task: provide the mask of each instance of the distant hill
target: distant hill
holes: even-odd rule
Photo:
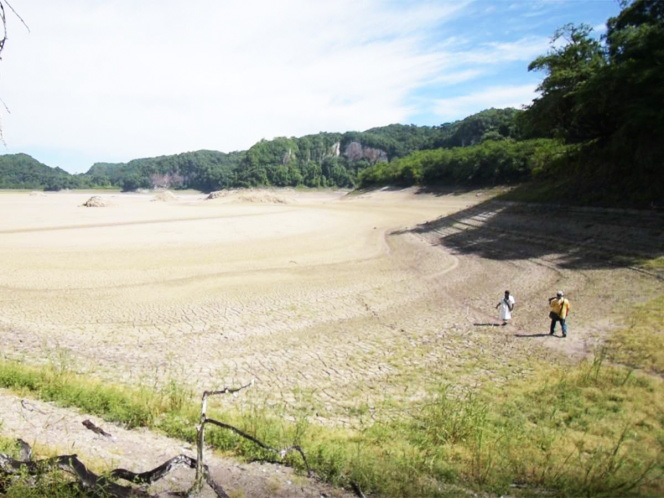
[[[0,188],[7,189],[32,189],[59,190],[65,188],[73,188],[79,185],[77,179],[65,171],[59,168],[52,168],[39,162],[27,154],[19,153],[20,154],[0,155]]]
[[[488,109],[463,120],[434,127],[397,124],[374,128],[361,132],[329,133],[325,132],[301,137],[279,137],[272,140],[261,140],[245,151],[227,153],[205,150],[148,158],[137,159],[124,163],[96,163],[83,175],[71,175],[58,168],[49,168],[25,154],[0,156],[5,168],[0,170],[0,188],[42,188],[46,189],[73,188],[118,187],[127,190],[146,188],[196,189],[206,191],[237,187],[269,186],[348,187],[358,186],[360,173],[375,164],[389,162],[419,150],[435,148],[473,145],[489,138],[507,138],[516,136],[515,116],[520,112],[514,109]]]
[[[190,188],[202,190],[212,190],[231,186],[231,180],[234,171],[244,156],[244,152],[225,153],[216,151],[202,150],[198,151],[151,158],[136,159],[125,163],[95,163],[83,176],[94,186],[115,186],[120,187],[124,190],[134,190],[138,188]]]

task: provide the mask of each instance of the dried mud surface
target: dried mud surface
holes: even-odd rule
[[[3,356],[35,364],[52,363],[118,383],[162,385],[173,379],[199,391],[256,380],[256,387],[228,402],[273,407],[288,416],[306,413],[314,423],[355,427],[371,418],[401,416],[440,382],[472,387],[487,381],[498,383],[528,374],[521,360],[536,355],[563,362],[574,361],[592,351],[631,306],[662,293],[661,275],[638,271],[624,258],[659,256],[663,247],[661,215],[568,210],[564,215],[547,209],[487,201],[484,193],[442,194],[387,190],[365,193],[279,191],[277,203],[273,192],[237,192],[207,200],[204,195],[180,194],[168,203],[151,203],[152,195],[108,194],[108,206],[96,210],[80,207],[90,194],[61,193],[38,196],[15,193],[0,194],[0,340]],[[567,339],[548,336],[547,298],[562,287],[573,305]],[[513,323],[501,328],[495,307],[506,288],[517,298]],[[3,413],[11,405],[12,395],[0,396]]]

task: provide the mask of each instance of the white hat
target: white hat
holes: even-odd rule
[[[564,294],[562,290],[558,290],[560,291],[557,291],[557,296],[563,296]]]

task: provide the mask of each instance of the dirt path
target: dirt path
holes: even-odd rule
[[[0,209],[17,215],[0,220],[0,338],[3,356],[37,364],[51,364],[118,383],[158,386],[187,379],[194,392],[256,380],[256,388],[228,403],[273,407],[288,416],[304,415],[322,424],[356,427],[376,418],[403,416],[440,383],[471,388],[484,382],[499,383],[528,374],[521,366],[532,355],[566,363],[590,353],[631,306],[662,293],[662,279],[630,269],[623,257],[662,255],[662,219],[646,215],[569,211],[563,224],[532,207],[486,202],[474,193],[459,195],[419,195],[409,190],[347,196],[342,193],[281,193],[283,203],[260,202],[260,192],[252,198],[227,197],[207,202],[200,196],[182,196],[174,202],[158,203],[145,196],[115,196],[109,208],[81,208],[85,194],[58,194],[43,196],[0,195]],[[574,306],[567,339],[548,336],[547,299],[562,287]],[[80,427],[55,430],[53,415],[36,427],[49,446],[102,447],[89,441],[64,439],[64,434],[85,434]],[[500,328],[495,305],[507,287],[518,300],[512,325]],[[29,426],[14,426],[23,419],[17,414],[3,417],[2,431],[23,434],[31,441]],[[18,410],[15,398],[5,393],[0,400],[3,415]],[[145,463],[160,463],[165,452],[150,452]]]

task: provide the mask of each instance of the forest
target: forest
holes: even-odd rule
[[[0,156],[0,188],[21,188],[55,190],[67,188],[120,188],[126,192],[142,188],[196,189],[204,191],[255,186],[369,188],[385,185],[467,186],[520,185],[509,194],[513,199],[660,208],[664,182],[662,173],[664,118],[664,2],[660,0],[639,0],[624,4],[620,13],[607,21],[605,33],[597,38],[589,26],[567,24],[552,35],[550,50],[530,63],[528,70],[542,72],[544,77],[538,88],[539,95],[526,109],[488,109],[459,121],[432,127],[394,124],[361,132],[327,133],[260,141],[247,150],[227,153],[203,150],[174,155],[131,160],[127,163],[96,163],[84,174],[70,175],[60,168],[50,168],[24,154]]]
[[[95,163],[85,174],[69,175],[64,170],[51,168],[24,154],[0,156],[0,188],[23,188],[53,190],[69,188],[119,188],[127,192],[144,188],[198,189],[204,192],[228,188],[265,186],[288,187],[339,187],[352,188],[360,185],[360,173],[375,164],[390,162],[419,150],[443,147],[468,146],[480,143],[490,137],[503,139],[515,136],[515,117],[519,112],[514,109],[489,109],[457,122],[432,127],[394,124],[361,132],[321,133],[296,138],[279,137],[272,140],[261,140],[247,150],[228,153],[206,150],[149,158],[137,159],[124,163]]]

